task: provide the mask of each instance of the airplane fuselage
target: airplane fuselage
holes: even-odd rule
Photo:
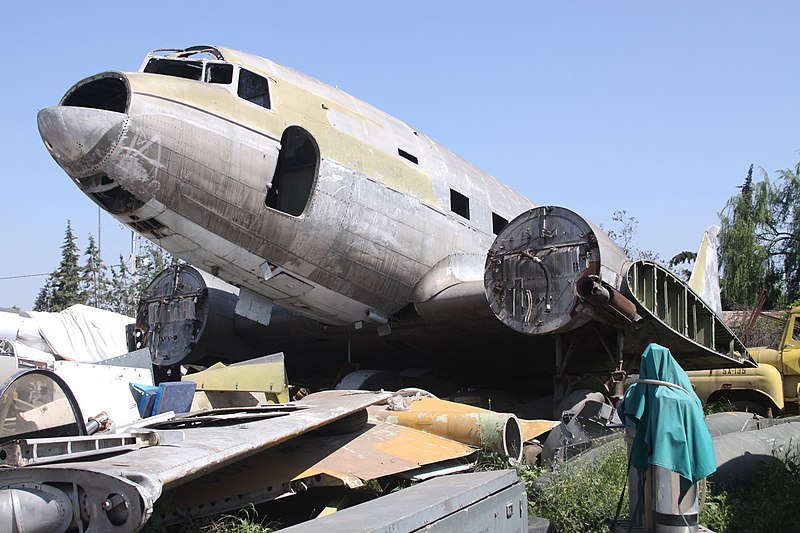
[[[40,129],[55,159],[87,194],[124,223],[178,257],[292,311],[327,324],[344,325],[366,320],[368,316],[387,318],[412,303],[426,300],[455,282],[481,280],[486,251],[504,223],[535,204],[401,122],[339,90],[259,57],[215,47],[210,60],[197,60],[193,54],[149,55],[139,73],[105,73],[75,84],[58,106],[41,112]],[[84,148],[76,151],[72,145],[78,124],[92,123]]]
[[[57,104],[38,113],[39,128],[48,151],[85,194],[123,223],[184,261],[235,286],[237,294],[204,295],[161,276],[154,283],[159,292],[143,302],[143,329],[157,365],[174,368],[192,349],[204,331],[200,314],[226,322],[232,331],[240,317],[257,324],[252,356],[284,350],[289,368],[302,362],[315,369],[326,362],[335,369],[344,361],[385,368],[435,367],[462,384],[517,382],[530,387],[530,376],[545,379],[634,367],[643,347],[669,329],[677,331],[682,360],[692,369],[743,361],[728,334],[718,344],[709,321],[713,314],[695,310],[692,292],[670,274],[645,265],[642,276],[629,277],[630,259],[608,236],[571,211],[550,206],[540,207],[397,119],[333,87],[259,57],[224,48],[202,46],[183,50],[156,51],[147,56],[139,72],[105,72],[76,83]],[[246,357],[223,340],[194,359],[237,360]],[[643,293],[620,294],[628,279],[642,280]],[[660,302],[655,318],[642,322],[653,302]],[[219,309],[200,308],[213,300]],[[456,380],[455,373],[472,375]]]

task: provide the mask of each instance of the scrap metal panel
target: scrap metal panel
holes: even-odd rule
[[[497,532],[518,532],[527,531],[527,496],[515,470],[501,470],[439,477],[345,510],[281,530],[287,532],[306,532],[323,531],[327,533],[351,533],[355,532],[396,533],[419,531],[433,532],[468,531]]]

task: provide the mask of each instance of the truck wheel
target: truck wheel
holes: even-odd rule
[[[734,410],[742,412],[746,412],[755,414],[763,417],[767,417],[769,408],[762,404],[753,401],[739,400],[732,403]]]

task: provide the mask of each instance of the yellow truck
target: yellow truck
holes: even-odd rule
[[[730,368],[687,372],[698,396],[705,405],[717,403],[729,403],[738,409],[756,413],[765,416],[769,414],[776,416],[780,414],[798,414],[800,405],[800,307],[793,307],[790,313],[777,348],[767,347],[747,348],[758,364],[758,368]]]

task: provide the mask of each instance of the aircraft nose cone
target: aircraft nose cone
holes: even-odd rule
[[[40,134],[48,150],[61,167],[69,174],[74,177],[84,176],[95,171],[118,144],[123,129],[126,125],[127,115],[119,112],[90,108],[63,106],[57,106],[41,110],[38,114],[38,126]]]

